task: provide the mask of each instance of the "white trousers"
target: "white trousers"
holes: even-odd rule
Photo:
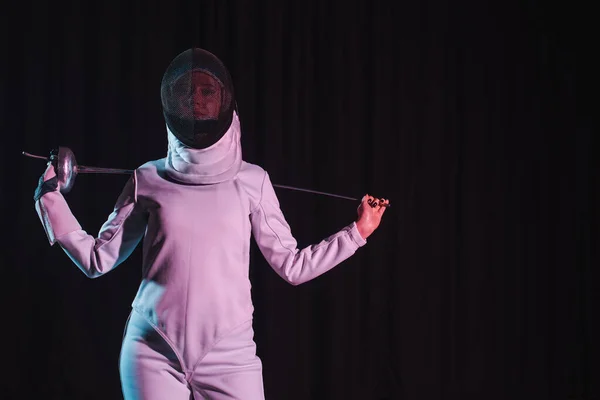
[[[253,339],[252,321],[247,322],[219,341],[191,371],[187,366],[183,366],[171,347],[155,329],[137,312],[132,311],[125,330],[120,356],[119,367],[124,400],[198,400],[202,399],[221,400],[264,400],[261,359],[256,355],[256,346]]]

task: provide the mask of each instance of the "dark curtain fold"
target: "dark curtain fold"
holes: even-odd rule
[[[392,199],[381,226],[354,256],[320,278],[294,288],[275,275],[253,243],[251,275],[255,305],[255,331],[268,399],[600,399],[598,292],[598,189],[600,185],[594,15],[586,3],[556,5],[538,1],[450,1],[392,2],[215,0],[191,2],[19,2],[3,13],[0,126],[4,135],[1,205],[6,229],[2,252],[4,361],[8,372],[3,374],[0,392],[2,398],[121,399],[117,363],[124,324],[140,278],[141,249],[115,270],[95,281],[85,278],[58,247],[49,246],[33,206],[33,193],[45,162],[22,157],[21,150],[43,155],[58,144],[72,148],[80,164],[129,169],[166,155],[166,134],[159,96],[161,75],[173,56],[192,46],[204,47],[221,57],[233,74],[243,131],[244,158],[269,170],[273,182],[361,198],[366,193]],[[301,247],[315,243],[355,220],[357,202],[278,189],[280,204]],[[79,175],[67,200],[86,232],[96,234],[110,211],[127,177],[110,175]]]

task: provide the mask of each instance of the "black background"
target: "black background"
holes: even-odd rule
[[[172,58],[189,47],[203,47],[218,55],[232,71],[242,121],[244,158],[267,169],[273,182],[356,197],[368,193],[392,200],[379,229],[354,256],[321,277],[298,287],[290,286],[273,273],[253,244],[251,273],[255,306],[255,338],[263,365],[267,399],[598,399],[600,395],[598,292],[599,153],[596,121],[596,23],[590,2],[428,0],[387,2],[234,0],[232,1],[17,2],[2,12],[1,117],[3,178],[0,186],[4,233],[2,245],[2,398],[121,399],[117,362],[123,327],[140,279],[140,248],[119,268],[96,280],[88,280],[58,247],[50,247],[34,208],[32,196],[45,162],[21,156],[21,150],[45,156],[56,145],[71,147],[80,164],[129,169],[166,155],[166,137],[159,96],[161,75]],[[301,247],[315,243],[355,220],[357,202],[280,189],[277,193],[284,212]],[[85,230],[95,235],[110,212],[127,177],[111,175],[80,175],[66,199]]]

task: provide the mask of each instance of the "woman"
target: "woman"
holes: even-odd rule
[[[125,330],[120,359],[120,375],[125,399],[263,399],[262,367],[253,338],[251,288],[248,274],[249,268],[250,239],[252,235],[266,260],[281,277],[295,286],[319,276],[353,255],[380,223],[388,201],[365,195],[359,206],[357,219],[336,233],[316,244],[300,250],[282,213],[268,173],[260,167],[242,160],[239,121],[235,106],[232,79],[219,58],[204,50],[195,48],[182,52],[168,66],[161,83],[161,96],[168,139],[168,150],[165,158],[148,162],[136,169],[122,191],[112,212],[96,238],[84,231],[74,216],[61,192],[62,182],[58,179],[53,163],[49,162],[35,193],[35,206],[51,245],[58,243],[85,275],[92,278],[106,274],[125,260],[143,240],[142,278]]]

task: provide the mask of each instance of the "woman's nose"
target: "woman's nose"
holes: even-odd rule
[[[194,105],[200,105],[204,106],[206,104],[206,100],[205,96],[203,96],[201,92],[196,92],[195,94],[194,92],[193,101]]]

